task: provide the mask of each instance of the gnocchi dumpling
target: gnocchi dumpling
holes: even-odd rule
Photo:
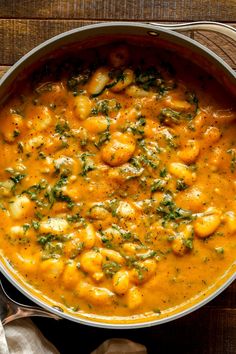
[[[127,45],[124,45],[122,44],[117,46],[110,52],[109,57],[109,59],[111,66],[115,67],[113,68],[118,68],[128,64],[130,57],[129,49],[128,49]]]
[[[23,117],[17,114],[9,114],[9,115],[5,117],[5,119],[1,121],[1,132],[5,141],[9,143],[13,143],[20,134],[22,129],[24,125],[24,122]]]
[[[51,125],[52,121],[53,121],[51,112],[49,111],[48,107],[42,105],[40,106],[35,106],[31,113],[32,114],[32,118],[27,121],[27,127],[37,132],[40,132],[46,130]]]
[[[23,218],[32,214],[33,210],[33,204],[31,200],[25,195],[19,195],[21,196],[17,196],[12,200],[10,201],[9,206],[9,210],[12,218],[16,220],[22,219]]]
[[[48,218],[48,219],[43,221],[40,223],[40,227],[39,229],[41,233],[50,233],[54,235],[61,234],[65,233],[68,229],[68,223],[65,219],[61,218]]]
[[[102,306],[103,305],[110,305],[114,297],[114,293],[111,291],[109,289],[91,285],[83,281],[78,286],[76,290],[79,296],[86,299],[88,302],[94,305],[98,305]]]
[[[95,116],[89,117],[85,120],[83,124],[84,128],[86,128],[89,133],[96,134],[101,133],[107,130],[109,126],[109,122],[106,116],[101,115],[99,116]]]
[[[81,269],[86,272],[90,274],[95,274],[93,273],[101,272],[102,268],[102,264],[103,258],[100,252],[99,252],[91,250],[83,253],[80,259],[80,261]]]
[[[109,142],[103,147],[102,152],[102,160],[111,166],[119,166],[127,162],[132,156],[135,150],[136,144],[135,140],[131,135],[123,133],[117,132],[112,134]]]
[[[57,282],[63,272],[64,268],[64,262],[62,261],[63,260],[51,258],[53,259],[47,259],[40,263],[40,270],[42,273],[44,278],[51,282]]]
[[[83,121],[84,120],[88,117],[91,111],[92,107],[92,103],[90,99],[87,96],[83,95],[79,95],[74,98],[74,111],[76,118]]]
[[[115,92],[119,92],[123,90],[130,85],[131,85],[134,80],[134,74],[133,70],[129,69],[125,69],[122,74],[122,78],[113,86],[112,85],[111,91]]]
[[[96,238],[96,233],[94,228],[92,224],[88,224],[85,228],[79,231],[78,232],[79,239],[80,239],[82,243],[84,248],[86,249],[90,249],[94,246]]]
[[[105,87],[109,82],[110,81],[109,70],[107,67],[100,67],[94,72],[87,86],[87,90],[89,94],[95,96],[101,93]]]
[[[0,197],[4,197],[11,196],[13,187],[14,187],[14,183],[13,181],[9,179],[9,180],[4,181],[0,182]]]
[[[81,271],[78,269],[78,265],[74,261],[70,261],[65,267],[62,277],[62,282],[64,286],[68,289],[75,289],[77,285],[78,285],[82,277]]]
[[[215,232],[218,228],[220,226],[221,220],[221,214],[218,210],[214,208],[215,209],[209,209],[204,215],[197,218],[194,224],[194,230],[196,234],[199,238],[205,238],[209,236]]]
[[[114,292],[119,295],[123,295],[124,294],[128,291],[129,287],[129,275],[128,271],[123,270],[119,270],[121,271],[116,272],[113,278],[113,284]]]
[[[128,292],[127,293],[127,304],[129,309],[133,310],[138,308],[142,304],[143,300],[143,296],[141,290],[137,287],[133,286],[135,287],[130,288]]]
[[[199,154],[200,150],[199,143],[195,140],[188,140],[181,150],[178,152],[178,156],[182,159],[181,160],[188,164],[195,162]]]
[[[183,180],[187,185],[192,185],[196,179],[196,173],[192,171],[191,170],[189,167],[182,163],[176,162],[174,162],[169,165],[169,172],[176,177]]]

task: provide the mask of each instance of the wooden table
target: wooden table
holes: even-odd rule
[[[219,21],[236,25],[236,1],[231,0],[135,0],[22,0],[0,0],[0,75],[26,52],[43,41],[57,34],[70,29],[92,23],[117,20],[169,22],[177,22],[203,20]],[[194,313],[178,320],[161,326],[138,330],[120,331],[98,329],[79,325],[65,320],[58,322],[46,319],[36,319],[35,323],[39,326],[48,339],[52,341],[63,354],[77,353],[82,354],[89,353],[104,340],[114,337],[122,337],[137,341],[146,345],[149,353],[191,353],[202,354],[206,353],[219,354],[231,354],[236,353],[236,283],[234,283],[222,294],[208,305]],[[216,51],[236,69],[236,54],[233,48],[229,48],[227,41],[220,42],[220,46],[211,43],[216,37],[210,35],[206,37],[197,34],[196,38]],[[18,294],[13,291],[13,296],[18,298]],[[230,54],[231,60],[227,54]]]

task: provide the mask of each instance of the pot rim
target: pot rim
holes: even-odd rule
[[[212,51],[196,41],[186,36],[168,29],[162,28],[161,24],[154,25],[147,23],[135,22],[135,23],[120,21],[122,22],[106,22],[84,26],[67,31],[48,39],[31,50],[22,57],[4,74],[0,80],[0,87],[6,85],[11,84],[11,79],[17,69],[20,71],[28,61],[41,53],[45,48],[49,48],[54,44],[58,45],[52,51],[59,47],[60,42],[66,38],[68,38],[81,32],[88,32],[93,31],[92,35],[96,36],[95,29],[104,29],[112,27],[124,29],[125,27],[138,28],[148,31],[146,34],[155,33],[158,37],[158,34],[167,34],[168,36],[177,39],[181,43],[188,44],[189,50],[198,49],[209,58],[227,74],[236,83],[236,72],[222,59]],[[232,274],[223,284],[204,299],[177,313],[164,318],[146,321],[142,319],[138,322],[122,323],[110,323],[106,321],[102,322],[102,319],[96,320],[74,316],[68,313],[59,311],[32,294],[26,287],[21,285],[19,280],[15,279],[3,264],[4,263],[0,262],[0,270],[11,284],[24,295],[39,306],[60,317],[69,320],[82,324],[96,327],[112,329],[134,329],[148,327],[163,324],[182,317],[200,308],[212,300],[230,285],[236,278],[236,273]],[[35,60],[32,61],[34,64]]]
[[[208,303],[220,294],[231,284],[236,280],[236,273],[232,274],[232,276],[225,282],[219,288],[209,295],[203,300],[200,301],[188,308],[177,313],[164,318],[137,322],[123,323],[110,323],[106,321],[102,322],[102,318],[97,321],[84,317],[77,317],[65,312],[62,312],[42,301],[25,288],[16,280],[10,274],[0,262],[0,271],[13,286],[30,300],[42,308],[64,319],[72,321],[76,323],[82,324],[94,327],[112,329],[134,329],[150,327],[159,325],[178,319],[187,315],[199,309]]]
[[[221,68],[228,73],[236,80],[236,72],[220,57],[211,50],[193,39],[175,31],[161,27],[161,24],[157,23],[157,25],[152,24],[144,22],[139,22],[115,21],[113,22],[105,22],[87,25],[69,30],[59,34],[41,43],[29,51],[13,64],[1,78],[0,81],[0,86],[10,77],[15,70],[23,64],[26,60],[30,58],[36,54],[41,52],[44,48],[49,46],[54,43],[59,42],[66,37],[69,37],[75,34],[92,30],[96,29],[114,27],[120,28],[125,27],[137,28],[150,29],[149,34],[154,33],[163,33],[181,40],[181,42],[187,42],[192,48],[194,47],[199,48],[201,52],[203,52],[209,56],[217,63],[220,64]]]

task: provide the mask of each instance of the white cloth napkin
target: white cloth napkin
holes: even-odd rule
[[[11,322],[3,327],[0,320],[0,354],[60,354],[56,348],[45,338],[39,330],[32,322],[30,319],[20,319]],[[143,345],[124,339],[115,339],[110,339],[101,344],[98,348],[94,350],[91,354],[147,354],[147,350]],[[88,354],[86,353],[82,353],[78,351],[77,354]]]
[[[120,338],[115,338],[104,341],[96,350],[95,350],[90,354],[147,354],[147,351],[146,347],[141,344],[133,342],[129,340]]]
[[[56,348],[49,342],[46,339],[30,319],[20,319],[11,322],[3,327],[0,320],[0,354],[60,354]]]

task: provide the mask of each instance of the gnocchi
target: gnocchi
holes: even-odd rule
[[[12,274],[49,306],[57,306],[72,316],[113,323],[128,323],[171,316],[196,303],[232,273],[236,256],[236,204],[235,200],[236,178],[236,114],[235,103],[213,79],[209,79],[200,68],[160,47],[158,42],[151,49],[146,42],[140,47],[133,45],[131,36],[128,42],[113,43],[89,49],[73,46],[73,55],[69,58],[58,52],[52,63],[46,61],[47,70],[17,81],[15,92],[0,107],[0,213],[1,217],[0,238],[0,256],[7,268],[14,267]]]
[[[127,162],[132,156],[135,150],[135,141],[131,135],[125,134],[117,132],[112,135],[110,140],[104,147],[102,151],[102,157],[103,161],[112,166],[119,166]]]

